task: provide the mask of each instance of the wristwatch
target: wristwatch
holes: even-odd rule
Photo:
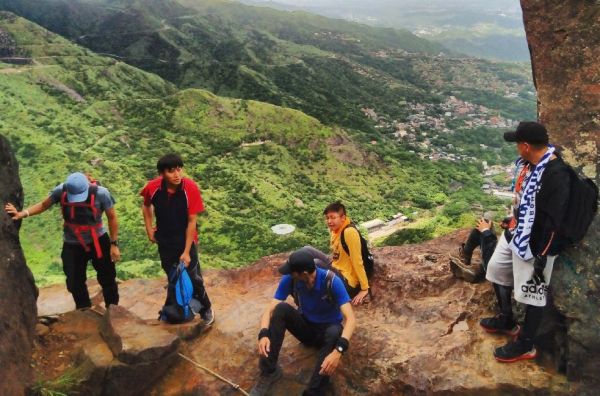
[[[336,350],[341,354],[348,350],[349,346],[349,341],[346,339],[342,337],[340,337],[337,342],[335,347],[335,351]]]
[[[111,239],[110,244],[118,247],[119,245],[119,244],[118,240],[112,240]]]

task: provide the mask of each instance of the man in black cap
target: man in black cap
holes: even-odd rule
[[[266,394],[271,385],[283,375],[281,369],[277,364],[286,329],[305,345],[319,347],[319,357],[308,386],[302,395],[324,395],[330,377],[336,369],[344,352],[348,349],[350,339],[355,327],[355,318],[348,294],[342,281],[331,271],[317,267],[313,256],[303,248],[291,254],[287,262],[278,269],[283,274],[273,300],[267,307],[261,319],[258,343],[260,377],[249,395],[257,396]],[[297,309],[284,301],[291,295],[295,299]]]
[[[557,255],[564,247],[564,242],[557,232],[562,221],[568,204],[570,174],[567,166],[557,154],[554,147],[550,145],[546,129],[542,124],[535,122],[521,122],[515,132],[506,132],[503,137],[506,141],[515,142],[520,157],[517,163],[517,169],[514,184],[513,217],[499,241],[487,267],[486,279],[493,283],[501,312],[494,317],[481,319],[480,324],[487,332],[506,334],[512,336],[512,341],[494,351],[495,358],[501,362],[513,362],[524,359],[534,359],[537,354],[534,345],[534,338],[541,321],[554,261]],[[513,318],[511,296],[513,290],[516,301],[526,304],[526,313],[522,330]]]

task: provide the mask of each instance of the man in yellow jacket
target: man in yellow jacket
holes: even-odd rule
[[[330,246],[332,254],[332,266],[340,274],[348,292],[352,300],[352,305],[360,305],[369,293],[369,283],[363,262],[360,235],[347,216],[345,207],[341,202],[337,201],[327,206],[323,212],[327,225],[330,230]],[[341,241],[342,233],[348,249],[348,253],[344,248]]]

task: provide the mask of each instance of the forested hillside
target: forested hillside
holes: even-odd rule
[[[417,37],[405,30],[379,28],[298,12],[285,12],[262,7],[253,7],[225,0],[0,0],[0,8],[14,12],[99,53],[105,53],[132,65],[157,74],[181,88],[197,87],[209,90],[217,95],[256,100],[298,109],[327,123],[371,132],[373,125],[359,110],[363,107],[374,108],[378,114],[395,120],[404,118],[411,112],[406,102],[425,103],[441,103],[450,95],[485,106],[510,119],[532,118],[535,114],[535,102],[532,97],[505,98],[506,94],[531,91],[530,70],[525,67],[456,57],[440,45]]]
[[[243,99],[225,99],[199,89],[178,90],[172,83],[111,58],[97,55],[10,13],[0,13],[0,37],[2,41],[0,71],[1,133],[10,139],[19,159],[27,205],[40,200],[71,171],[80,170],[90,172],[112,191],[117,199],[124,263],[119,266],[120,277],[160,274],[154,249],[147,242],[141,219],[139,191],[145,181],[154,176],[157,157],[169,151],[179,151],[184,157],[188,174],[198,180],[206,201],[207,211],[200,219],[200,243],[205,266],[237,266],[271,253],[290,249],[309,243],[325,248],[328,237],[320,214],[324,205],[337,198],[346,201],[355,220],[362,221],[380,216],[386,218],[401,210],[418,213],[448,202],[460,202],[460,210],[442,211],[432,220],[440,230],[453,228],[468,216],[470,206],[482,201],[480,167],[474,162],[447,163],[422,160],[374,129],[379,144],[371,144],[362,133],[323,125],[316,119],[294,110]],[[57,209],[48,214],[24,220],[22,237],[28,261],[41,283],[60,281],[60,215]],[[284,222],[296,225],[298,230],[289,237],[276,237],[270,230],[271,225]],[[453,181],[463,189],[452,188]]]

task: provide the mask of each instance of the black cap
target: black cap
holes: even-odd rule
[[[289,274],[293,272],[301,273],[302,272],[313,272],[316,265],[314,259],[313,255],[306,251],[301,249],[292,253],[284,264],[279,267],[279,272],[284,275]]]
[[[548,134],[546,128],[541,123],[530,121],[524,121],[519,123],[519,124],[515,131],[507,132],[504,133],[504,139],[509,142],[524,142],[532,144],[548,144],[549,140]]]

